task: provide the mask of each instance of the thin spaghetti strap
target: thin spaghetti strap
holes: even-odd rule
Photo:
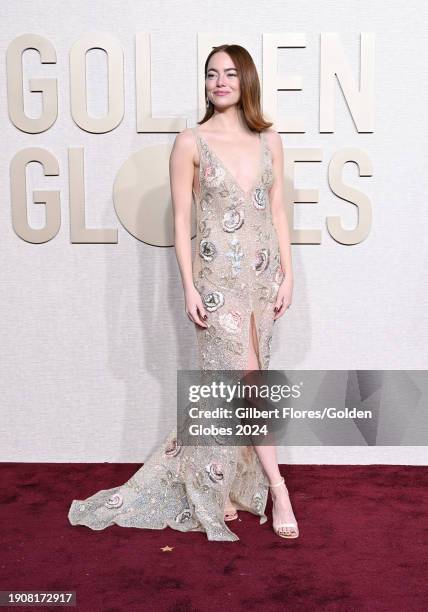
[[[199,134],[198,133],[198,127],[196,126],[194,127],[191,128],[191,129],[194,135],[198,150],[199,154],[200,154],[201,151]]]
[[[200,201],[202,196],[203,184],[202,171],[203,159],[202,148],[200,142],[198,131],[198,127],[196,126],[191,128],[195,138],[198,152],[199,159],[198,180],[198,193],[197,195],[192,186],[192,190],[195,196],[196,200]]]
[[[262,152],[262,156],[264,156],[265,155],[266,147],[265,135],[263,130],[258,134],[260,134],[261,146]]]
[[[198,126],[195,126],[191,128],[191,129],[194,135],[198,150],[200,157],[202,154],[202,144],[201,140],[203,140],[199,134]]]
[[[264,130],[260,132],[260,134],[262,139],[262,143],[265,155],[268,151],[271,155],[271,151],[269,146],[268,141],[266,137],[266,133]]]

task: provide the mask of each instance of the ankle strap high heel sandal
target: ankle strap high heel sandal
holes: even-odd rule
[[[293,539],[299,537],[299,532],[298,527],[296,522],[288,522],[275,525],[273,523],[273,529],[276,534],[281,537],[288,539]],[[269,488],[274,488],[279,486],[284,485],[288,495],[288,490],[285,484],[284,477],[281,477],[281,480],[278,482],[273,484],[269,484]]]
[[[224,508],[224,521],[227,521],[225,522],[236,520],[238,517],[238,512],[236,507],[232,505],[226,504]]]
[[[224,514],[224,521],[227,522],[235,520],[238,518],[238,513],[236,509],[231,509],[229,510],[225,509]]]

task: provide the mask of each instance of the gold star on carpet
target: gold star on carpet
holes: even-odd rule
[[[173,547],[166,546],[160,549],[163,550],[161,551],[168,552],[173,550]]]

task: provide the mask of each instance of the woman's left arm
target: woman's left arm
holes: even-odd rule
[[[271,131],[270,134],[269,142],[272,153],[274,182],[270,190],[270,200],[272,219],[278,237],[282,270],[285,275],[278,291],[275,306],[276,313],[273,318],[276,319],[283,315],[287,308],[291,305],[293,288],[293,274],[291,248],[289,227],[285,209],[284,186],[283,151],[281,136],[275,131]]]

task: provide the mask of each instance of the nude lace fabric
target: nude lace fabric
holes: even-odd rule
[[[272,158],[264,133],[260,133],[260,167],[251,189],[244,192],[227,168],[211,149],[197,128],[193,128],[199,151],[199,195],[194,194],[197,228],[196,251],[193,263],[193,280],[208,313],[208,328],[196,327],[200,370],[245,370],[247,364],[251,315],[253,311],[258,338],[260,369],[268,369],[274,320],[274,305],[278,289],[283,278],[277,237],[270,210],[269,190],[273,182]],[[253,446],[181,446],[174,428],[140,469],[123,485],[99,491],[85,500],[73,500],[68,515],[71,525],[84,525],[97,531],[114,524],[126,527],[162,529],[168,526],[179,531],[201,531],[212,541],[236,541],[240,538],[224,522],[224,505],[228,494],[236,507],[260,516],[260,525],[267,521],[265,510],[268,493],[268,480]]]

